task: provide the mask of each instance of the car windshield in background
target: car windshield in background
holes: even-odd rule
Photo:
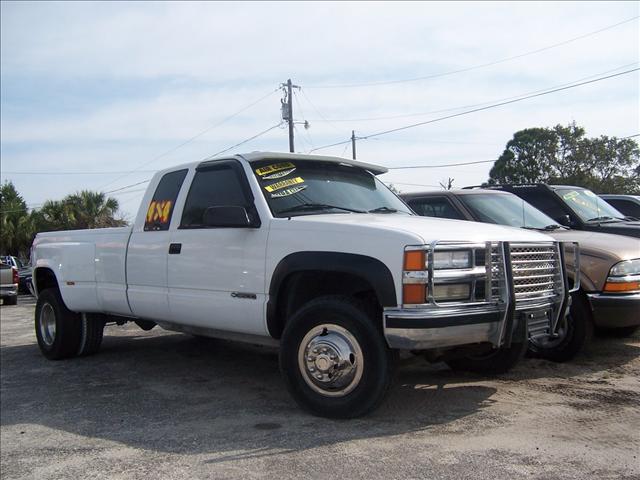
[[[551,228],[551,226],[557,226],[557,222],[518,197],[510,194],[473,194],[469,195],[461,195],[460,198],[463,202],[474,214],[480,221],[484,222],[517,227],[533,228],[540,229]]]
[[[329,213],[376,213],[391,214],[399,212],[407,214],[412,214],[404,203],[373,175],[363,169],[344,164],[325,162],[287,162],[263,161],[250,164],[275,217],[283,217]]]
[[[598,196],[589,190],[583,189],[557,188],[556,192],[571,209],[579,216],[582,221],[615,221],[624,220],[624,215]]]

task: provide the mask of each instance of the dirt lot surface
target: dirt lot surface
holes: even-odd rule
[[[99,479],[302,478],[531,479],[640,478],[640,335],[625,339],[597,338],[589,351],[568,365],[527,358],[510,374],[497,378],[455,374],[442,365],[430,365],[418,357],[404,362],[395,388],[383,407],[367,418],[349,421],[329,421],[301,413],[286,392],[278,372],[276,353],[268,349],[165,332],[157,328],[147,333],[134,326],[107,328],[102,351],[94,356],[59,362],[46,361],[39,353],[33,332],[33,300],[21,297],[19,306],[0,306],[1,348],[1,475],[3,479],[26,478],[45,479],[90,478]]]

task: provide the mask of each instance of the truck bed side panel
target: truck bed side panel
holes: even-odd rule
[[[129,227],[44,233],[37,236],[34,242],[34,269],[43,268],[50,268],[55,274],[62,297],[67,307],[71,310],[79,312],[105,312],[127,315],[131,313],[127,302],[126,291],[125,261],[127,244],[131,231]]]

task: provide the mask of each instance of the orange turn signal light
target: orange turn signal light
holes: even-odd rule
[[[411,250],[405,252],[404,259],[404,271],[422,271],[426,269],[425,258],[425,254],[424,250]]]
[[[403,304],[424,304],[426,301],[426,294],[427,290],[425,284],[403,284]]]
[[[620,293],[629,292],[640,291],[640,281],[633,281],[629,282],[609,282],[605,283],[604,290],[606,292],[613,292]]]

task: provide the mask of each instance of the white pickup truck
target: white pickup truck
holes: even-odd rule
[[[361,416],[379,405],[391,383],[398,350],[424,353],[430,360],[444,360],[453,368],[490,372],[508,371],[522,356],[530,336],[553,335],[569,304],[563,245],[542,234],[513,228],[417,216],[375,176],[388,171],[383,167],[342,158],[278,153],[251,153],[174,167],[157,173],[151,181],[132,227],[38,233],[32,249],[33,281],[38,298],[34,325],[41,352],[51,360],[93,353],[99,349],[105,324],[134,322],[146,330],[158,325],[166,330],[279,346],[281,370],[289,392],[301,406],[318,415],[339,418]]]

